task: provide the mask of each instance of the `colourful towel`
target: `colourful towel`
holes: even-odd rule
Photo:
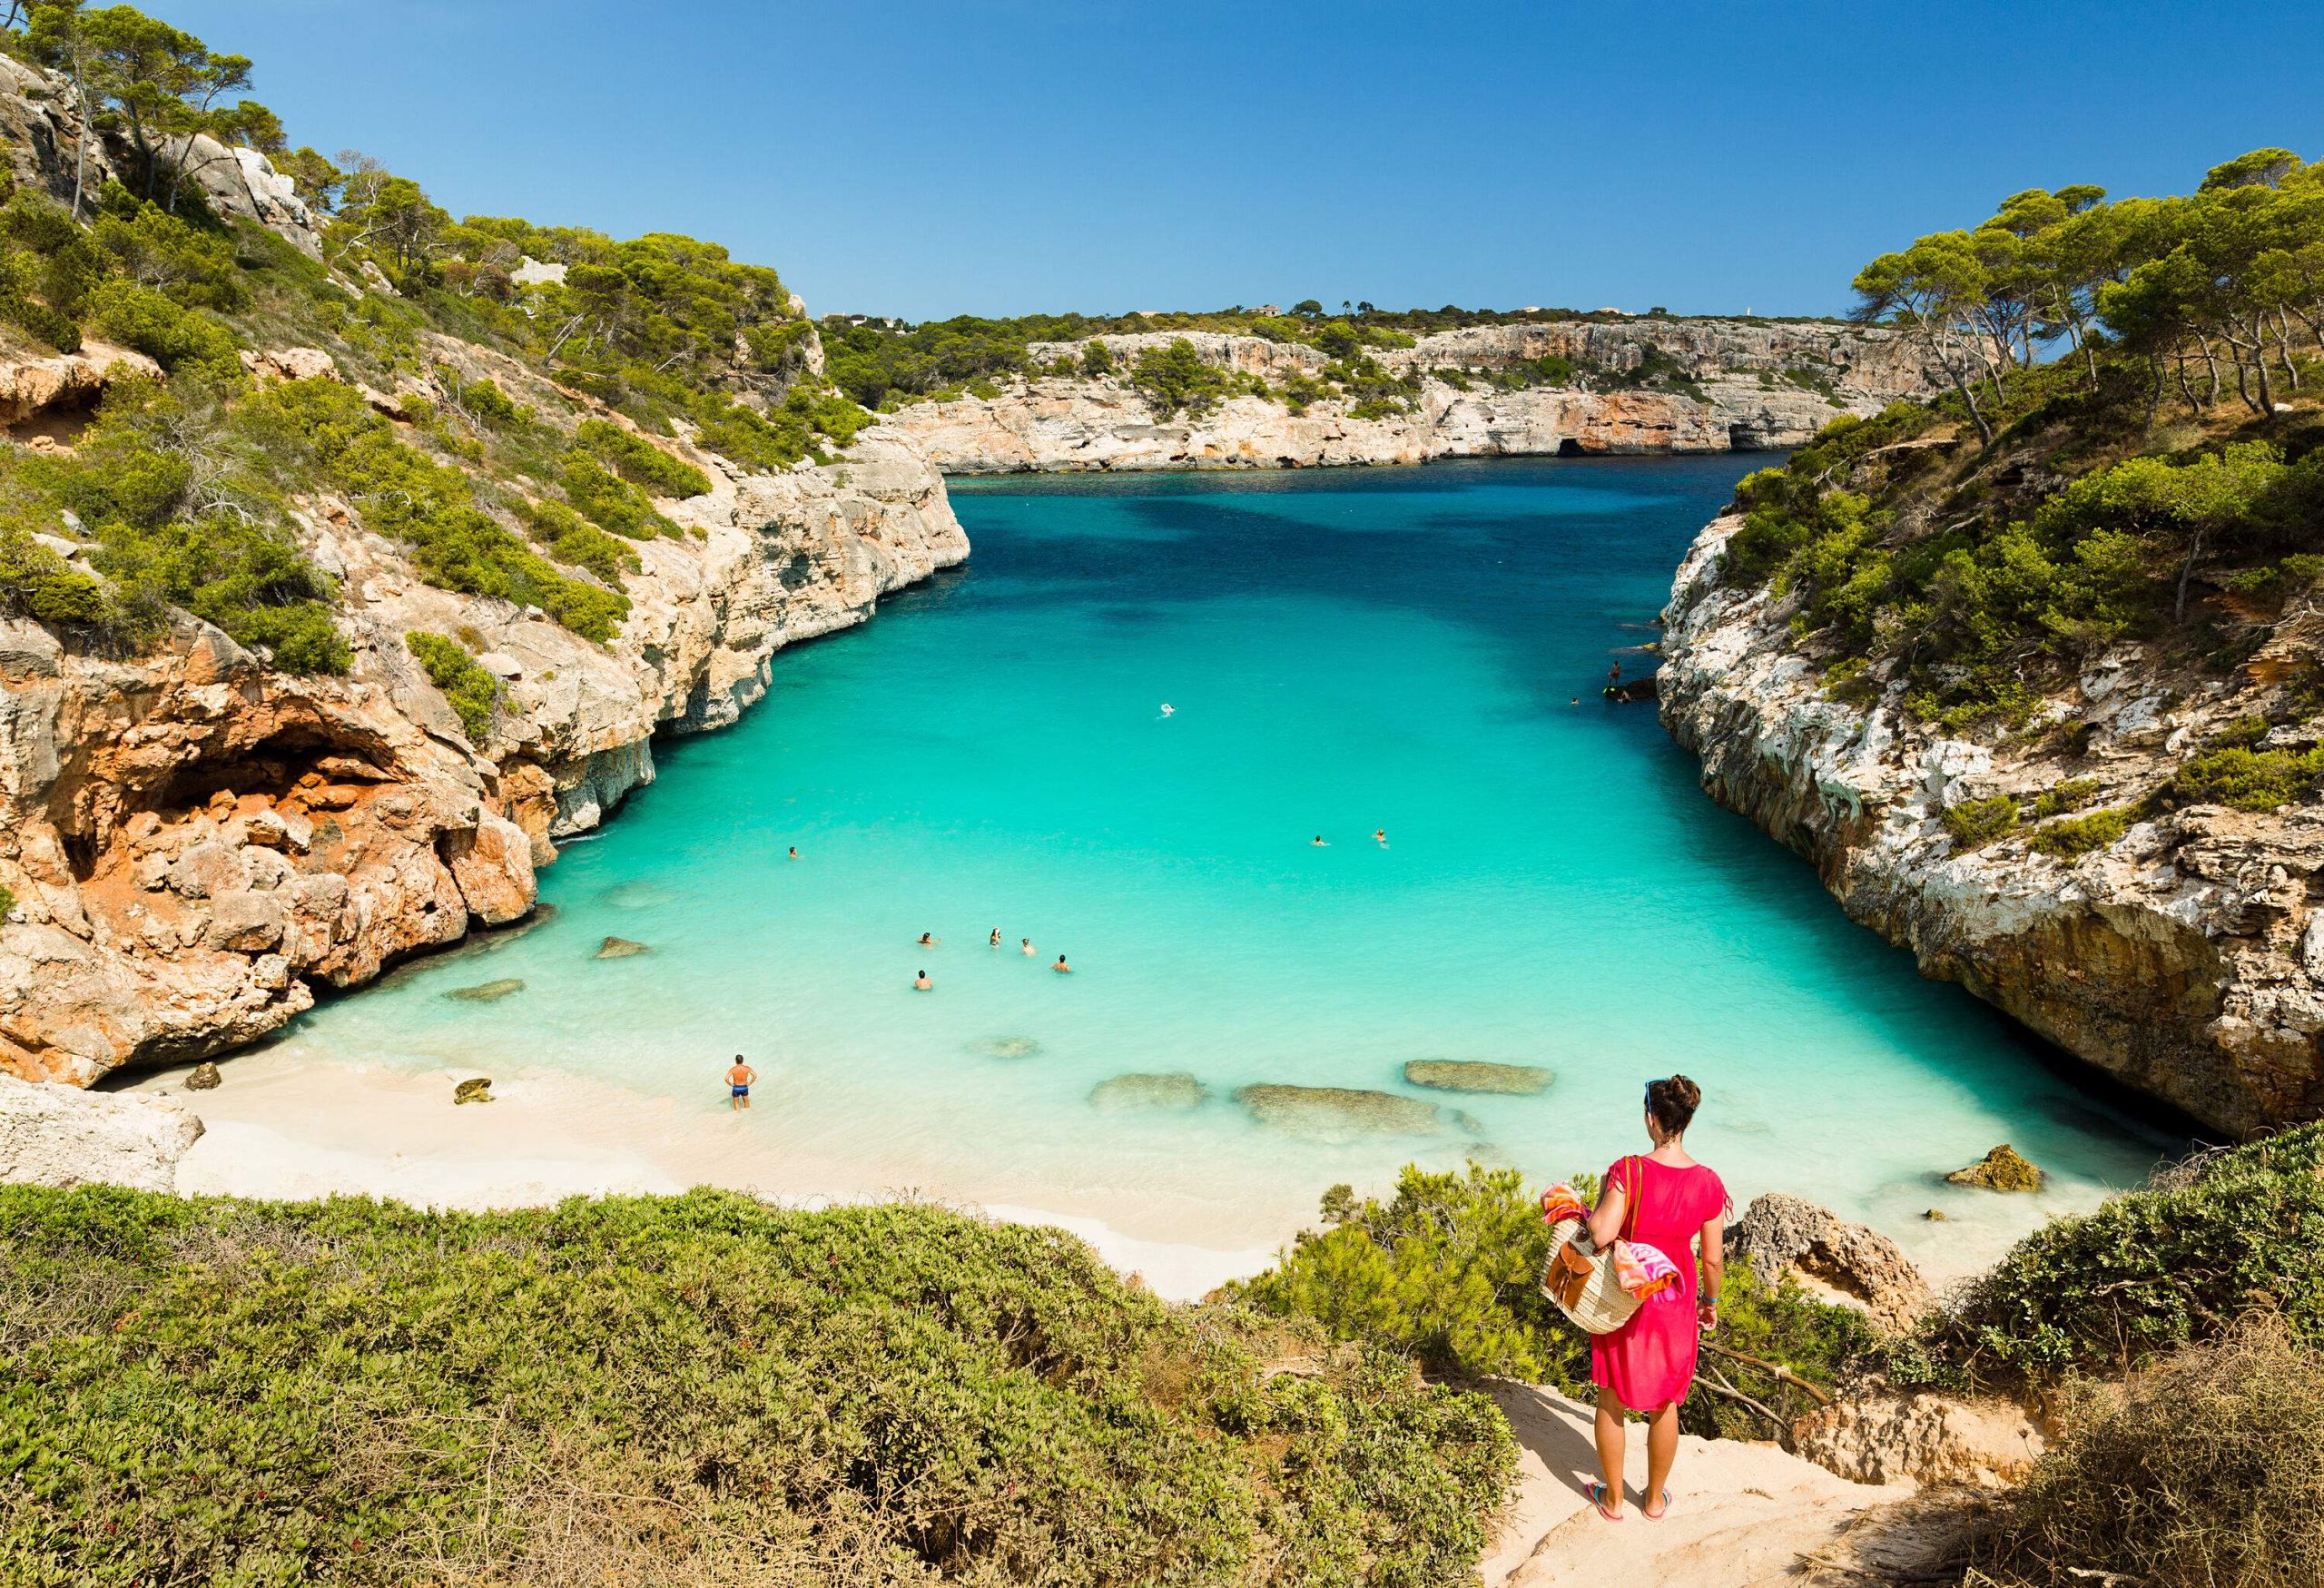
[[[1617,1240],[1613,1247],[1616,1278],[1625,1291],[1642,1301],[1657,1296],[1676,1297],[1682,1287],[1681,1273],[1666,1253],[1648,1243]],[[1561,1182],[1547,1188],[1541,1198],[1544,1224],[1551,1226],[1569,1221],[1587,1222],[1590,1213],[1571,1184]]]

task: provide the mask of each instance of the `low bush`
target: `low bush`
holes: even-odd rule
[[[88,299],[88,322],[108,339],[154,358],[166,370],[173,371],[193,365],[205,366],[223,376],[240,378],[240,369],[234,335],[226,326],[200,311],[187,309],[164,293],[118,277],[97,285]]]
[[[586,569],[608,584],[620,588],[625,573],[642,567],[636,552],[561,503],[545,500],[523,505],[518,511],[534,536],[556,560]]]
[[[458,715],[471,743],[481,746],[488,741],[503,693],[498,679],[475,661],[462,644],[445,636],[423,631],[410,631],[405,636],[407,647]]]
[[[2179,804],[2217,804],[2251,812],[2272,811],[2304,796],[2324,774],[2324,747],[2302,752],[2230,746],[2198,755],[2178,768],[2171,782],[2170,795]]]
[[[1994,841],[2015,830],[2019,821],[2019,806],[2015,796],[2001,794],[1985,798],[1948,804],[1942,812],[1942,823],[1962,848],[1974,848]]]
[[[1515,1461],[1508,1428],[1483,1397],[1427,1385],[1393,1356],[1341,1352],[1231,1309],[1171,1307],[1116,1277],[1084,1245],[1058,1230],[990,1225],[908,1204],[794,1213],[734,1193],[608,1199],[499,1214],[428,1213],[354,1198],[292,1205],[0,1187],[0,1440],[11,1454],[0,1519],[0,1577],[11,1583],[438,1583],[940,1584],[1467,1584]]]
[[[2324,1583],[2324,1355],[2274,1317],[2255,1317],[2217,1344],[2185,1349],[2133,1376],[2119,1390],[2082,1384],[2065,1402],[2063,1436],[1971,1537],[1968,1563],[2002,1588],[2037,1588],[2078,1581],[2135,1583],[2152,1588],[2208,1588]]]
[[[2096,779],[2065,779],[2038,795],[2031,812],[2035,820],[2046,820],[2078,809],[2086,804],[2097,794],[2100,785]]]
[[[611,470],[590,455],[577,450],[566,454],[557,477],[575,509],[602,528],[631,539],[649,540],[665,536],[676,538],[681,532],[675,523],[655,510],[644,491]]]
[[[2226,1152],[2179,1179],[2112,1198],[2091,1214],[2055,1220],[2029,1236],[1896,1355],[1895,1375],[1909,1384],[2014,1388],[2054,1383],[2072,1372],[2119,1371],[2188,1344],[2220,1338],[2254,1306],[2276,1309],[2295,1335],[2312,1345],[2324,1345],[2324,1125],[2309,1125]]]
[[[643,438],[603,419],[586,419],[579,425],[575,438],[578,445],[615,469],[622,478],[656,495],[676,499],[707,494],[712,483],[703,471],[675,458]]]
[[[2112,845],[2126,833],[2134,817],[2130,810],[2117,807],[2093,812],[2085,815],[2054,820],[2035,830],[2027,840],[2030,847],[2039,853],[2059,859],[2073,859]]]

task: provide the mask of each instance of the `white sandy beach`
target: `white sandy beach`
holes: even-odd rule
[[[1108,1262],[1167,1298],[1189,1300],[1271,1263],[1272,1248],[1232,1248],[1134,1238],[1095,1213],[966,1198],[947,1189],[901,1183],[875,1168],[770,1151],[752,1131],[752,1114],[717,1113],[706,1120],[673,1102],[561,1074],[494,1075],[490,1104],[454,1106],[453,1087],[476,1071],[408,1072],[349,1062],[325,1062],[277,1050],[241,1055],[223,1064],[224,1084],[210,1091],[185,1090],[185,1067],[145,1073],[123,1090],[173,1094],[202,1118],[205,1132],[179,1166],[180,1192],[287,1199],[351,1194],[395,1198],[416,1206],[477,1209],[547,1204],[573,1195],[670,1194],[705,1185],[749,1191],[780,1206],[805,1208],[903,1198],[934,1201],[1008,1222],[1057,1226],[1086,1240]]]

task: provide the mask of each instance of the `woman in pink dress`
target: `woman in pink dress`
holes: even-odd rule
[[[1679,1270],[1680,1286],[1646,1298],[1621,1328],[1592,1337],[1592,1380],[1597,1386],[1595,1435],[1602,1481],[1591,1485],[1591,1498],[1607,1520],[1621,1520],[1626,1417],[1634,1411],[1648,1417],[1648,1481],[1640,1500],[1645,1516],[1659,1519],[1669,1506],[1667,1482],[1677,1448],[1679,1408],[1695,1376],[1699,1332],[1716,1328],[1718,1297],[1723,1276],[1722,1240],[1729,1198],[1717,1174],[1687,1155],[1682,1138],[1700,1101],[1700,1089],[1685,1076],[1674,1075],[1646,1085],[1645,1126],[1654,1150],[1618,1160],[1606,1172],[1598,1206],[1589,1221],[1590,1238],[1601,1249],[1618,1238],[1657,1247]],[[1700,1239],[1700,1287],[1692,1248]]]

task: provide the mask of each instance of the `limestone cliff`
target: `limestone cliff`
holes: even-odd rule
[[[1888,330],[1822,322],[1640,320],[1564,321],[1482,327],[1423,337],[1413,348],[1373,350],[1384,369],[1420,382],[1407,412],[1357,418],[1343,399],[1316,401],[1295,414],[1281,400],[1237,395],[1200,418],[1160,418],[1126,379],[1048,376],[1021,381],[995,397],[921,402],[903,409],[891,422],[921,440],[940,467],[952,472],[1391,464],[1444,458],[1576,453],[1701,452],[1796,446],[1840,412],[1862,415],[1932,389],[1916,356]],[[1184,338],[1207,365],[1275,382],[1320,373],[1332,360],[1315,346],[1214,332],[1162,332],[1102,339],[1124,368],[1144,351]],[[1492,376],[1546,358],[1563,358],[1602,373],[1594,386],[1495,388]],[[1663,390],[1620,384],[1651,356],[1674,377]],[[1034,343],[1027,352],[1037,366],[1078,355],[1079,343]]]
[[[2176,674],[2146,646],[2122,643],[2096,658],[2045,716],[2074,732],[2013,734],[1995,746],[1945,736],[1910,720],[1894,691],[1868,706],[1829,698],[1790,631],[1791,607],[1766,587],[1722,585],[1717,562],[1739,517],[1709,525],[1679,570],[1667,617],[1659,710],[1671,734],[1702,759],[1705,788],[1810,860],[1849,915],[1915,954],[1925,974],[1958,982],[2094,1066],[2218,1129],[2241,1133],[2324,1110],[2324,909],[2315,882],[2324,853],[2324,809],[2297,805],[2267,814],[2195,804],[2133,822],[2122,840],[2075,859],[2039,853],[2020,836],[1965,849],[1941,821],[1946,805],[2009,793],[2032,798],[2071,779],[2089,784],[2088,805],[2137,810],[2192,747],[2260,708],[2324,638],[2324,611],[2298,603],[2251,661],[2229,678]]]
[[[306,551],[342,582],[342,623],[358,653],[348,677],[301,677],[276,671],[212,626],[182,617],[159,654],[126,658],[72,648],[30,620],[0,620],[0,881],[15,901],[0,937],[0,1066],[24,1076],[85,1084],[121,1065],[182,1060],[253,1041],[311,1005],[317,986],[358,986],[399,958],[525,915],[556,837],[592,826],[653,772],[652,737],[727,725],[763,692],[774,649],[866,618],[881,595],[963,558],[969,549],[935,471],[911,439],[875,427],[831,464],[755,476],[693,450],[714,483],[709,495],[665,506],[689,536],[639,543],[628,617],[612,644],[596,646],[530,609],[426,585],[400,546],[369,531],[349,504],[321,497],[299,508]],[[505,683],[504,707],[487,743],[476,744],[404,647],[413,627],[467,636]],[[495,376],[519,392],[535,378],[484,351],[448,342],[438,350],[449,367],[491,360]],[[311,373],[318,354],[293,349],[258,362]]]

